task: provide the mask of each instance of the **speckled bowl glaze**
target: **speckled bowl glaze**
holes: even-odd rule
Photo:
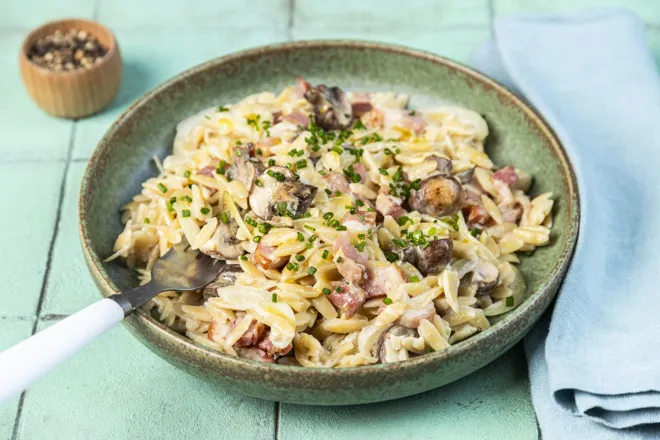
[[[552,191],[555,196],[554,223],[550,245],[522,258],[520,266],[528,285],[527,297],[522,305],[500,318],[491,328],[445,350],[398,363],[341,369],[310,369],[259,363],[211,351],[168,329],[141,310],[127,318],[125,322],[134,335],[153,351],[176,366],[222,388],[234,390],[259,398],[294,403],[322,405],[355,404],[382,401],[412,395],[450,383],[486,365],[518,342],[539,318],[553,299],[571,258],[578,231],[579,203],[575,176],[564,150],[553,132],[536,112],[500,85],[467,67],[431,54],[384,44],[342,41],[316,41],[281,44],[254,49],[215,59],[185,72],[153,90],[134,103],[111,127],[99,143],[86,168],[79,201],[79,223],[84,255],[94,280],[104,297],[137,286],[135,274],[119,263],[103,264],[102,260],[111,253],[116,236],[123,230],[118,209],[140,191],[140,183],[157,173],[151,158],[155,155],[163,159],[171,150],[175,127],[182,119],[210,106],[234,102],[247,95],[266,90],[277,91],[290,84],[300,75],[314,83],[337,85],[345,89],[396,91],[410,94],[412,108],[449,100],[485,115],[491,131],[486,148],[497,165],[513,164],[530,172],[534,177],[533,193]]]

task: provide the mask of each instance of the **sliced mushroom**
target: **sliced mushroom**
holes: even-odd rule
[[[434,306],[433,302],[429,302],[426,306],[420,309],[416,308],[409,308],[401,315],[397,321],[397,323],[405,327],[410,328],[418,328],[421,321],[425,319],[430,321],[436,314],[436,310]]]
[[[421,213],[437,217],[455,214],[462,206],[465,196],[460,183],[455,178],[446,176],[434,176],[426,179],[421,182],[418,190],[413,190],[408,198],[408,202],[411,208]]]
[[[433,171],[431,175],[438,175],[451,176],[452,167],[452,163],[449,159],[439,156],[433,155],[427,157],[424,161],[434,161],[436,164],[436,170]]]
[[[212,297],[216,297],[218,288],[234,285],[238,276],[243,272],[239,264],[228,264],[223,267],[214,281],[205,287],[203,291],[203,297],[205,301]]]
[[[351,102],[342,90],[338,87],[328,87],[324,85],[317,85],[319,86],[309,88],[304,95],[305,99],[313,105],[315,120],[318,125],[327,130],[337,130],[346,129],[350,127],[353,121],[353,112]]]
[[[474,167],[467,170],[454,174],[454,176],[460,183],[465,184],[469,184],[472,180],[474,173]]]
[[[264,220],[268,220],[277,215],[295,217],[301,215],[310,207],[317,192],[317,188],[303,183],[297,180],[297,175],[288,169],[280,166],[274,166],[265,170],[260,176],[261,186],[254,186],[249,198],[250,207],[256,215]]]
[[[425,276],[431,274],[440,272],[451,260],[453,249],[453,241],[449,238],[444,238],[432,241],[426,245],[409,247],[403,250],[403,259],[413,265]]]
[[[235,151],[235,162],[227,171],[227,176],[232,179],[240,181],[245,186],[248,191],[252,190],[256,176],[263,171],[263,164],[257,160],[254,161],[250,160],[250,150],[249,146],[244,148],[237,148]]]
[[[236,238],[238,227],[237,223],[231,218],[228,223],[218,222],[218,226],[210,240],[200,248],[202,252],[216,259],[229,260],[234,260],[241,256],[244,252],[243,248],[240,240]]]
[[[473,271],[472,282],[476,284],[476,295],[488,295],[495,287],[499,280],[499,270],[495,265],[483,259],[479,259],[475,268]]]
[[[415,330],[399,325],[392,325],[383,332],[373,348],[373,355],[378,358],[381,363],[390,363],[408,359],[409,357],[408,351],[399,343],[394,344],[393,339],[400,339],[406,337],[417,337],[417,334]]]

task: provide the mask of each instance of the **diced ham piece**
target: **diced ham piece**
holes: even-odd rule
[[[418,328],[421,321],[425,319],[431,320],[436,313],[436,311],[433,303],[430,301],[428,305],[421,309],[414,309],[410,308],[406,310],[403,314],[398,320],[398,324],[410,328]]]
[[[399,126],[404,128],[418,135],[423,133],[427,125],[421,113],[418,112],[411,115],[408,110],[391,108],[385,108],[381,110],[383,117],[383,125],[388,128]]]
[[[335,306],[341,310],[346,318],[352,317],[363,304],[366,300],[366,295],[363,289],[355,285],[344,283],[337,283],[338,286],[333,287],[333,291],[328,298]],[[336,291],[338,287],[341,291]]]
[[[272,113],[273,119],[272,125],[274,125],[282,121],[282,112],[280,111],[276,111]]]
[[[296,78],[296,96],[300,98],[303,98],[304,96],[311,88],[310,84],[301,77]]]
[[[359,211],[355,214],[346,213],[346,214],[341,221],[342,225],[346,226],[348,230],[355,231],[366,231],[375,227],[376,221],[376,212]]]
[[[307,115],[299,111],[295,111],[281,118],[285,121],[292,123],[293,125],[300,126],[304,129],[308,128],[309,123],[309,119]]]
[[[467,220],[468,226],[472,226],[475,224],[486,224],[489,218],[488,214],[484,207],[480,205],[474,205],[464,208],[467,212]]]
[[[504,222],[514,223],[517,224],[521,217],[524,210],[518,205],[514,205],[516,206],[506,208],[500,207],[500,211],[501,211]]]
[[[261,267],[266,270],[271,269],[279,269],[287,263],[288,257],[280,257],[273,255],[274,252],[277,248],[274,246],[269,246],[259,243],[256,248],[252,256],[253,262]]]
[[[283,356],[289,353],[292,349],[292,345],[290,344],[286,347],[282,349],[275,347],[269,337],[270,335],[270,329],[268,329],[262,340],[258,343],[257,347],[262,350],[266,352],[267,355],[272,357],[276,355]]]
[[[493,175],[493,180],[498,180],[510,186],[514,184],[518,181],[518,176],[513,166],[507,166],[496,171]]]
[[[387,187],[382,186],[379,192],[376,201],[376,208],[378,212],[385,216],[389,215],[396,219],[407,213],[401,206],[403,202],[400,198],[389,195]]]
[[[206,176],[213,177],[215,171],[217,167],[213,165],[209,165],[204,167],[197,171],[197,174]]]
[[[398,265],[392,263],[387,265],[371,267],[367,270],[367,279],[363,287],[367,295],[367,299],[378,296],[386,295],[391,291],[408,281],[407,277]]]
[[[372,105],[368,102],[355,102],[350,106],[352,106],[352,110],[354,115],[359,118],[360,117],[366,113],[372,110]]]
[[[240,348],[236,348],[236,352],[239,357],[266,363],[275,363],[275,359],[267,354],[267,352],[259,348],[255,347],[244,348],[238,347]]]
[[[359,175],[361,178],[360,182],[365,183],[367,182],[367,170],[365,164],[361,162],[357,162],[359,163],[353,164],[353,168],[352,168],[354,173]]]
[[[345,176],[341,173],[332,171],[334,172],[327,172],[323,177],[323,179],[328,188],[333,192],[339,192],[343,194],[346,193],[350,193],[350,188],[349,183]]]
[[[264,338],[265,333],[266,329],[264,324],[258,321],[253,319],[249,327],[243,335],[238,340],[235,344],[235,346],[243,347],[247,347],[255,345]],[[237,319],[236,326],[239,322]]]
[[[405,115],[402,120],[402,126],[407,129],[411,131],[417,135],[423,134],[426,128],[427,124],[420,113],[417,113],[413,116],[409,115]]]
[[[365,279],[366,264],[368,259],[368,255],[365,251],[361,252],[353,245],[349,232],[343,232],[338,237],[334,245],[334,253],[336,257],[335,261],[340,260],[337,264],[339,273],[343,276],[346,281],[358,285],[363,283]]]

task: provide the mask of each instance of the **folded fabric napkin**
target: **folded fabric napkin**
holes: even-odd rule
[[[494,38],[472,55],[472,65],[508,85],[539,110],[561,138],[576,169],[581,199],[581,225],[576,251],[553,312],[540,323],[525,341],[532,385],[532,395],[544,439],[660,438],[660,315],[657,310],[660,291],[660,235],[656,228],[660,220],[660,79],[647,45],[644,25],[637,16],[627,11],[601,9],[554,16],[523,16],[495,20]]]

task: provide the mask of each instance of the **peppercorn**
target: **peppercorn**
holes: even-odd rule
[[[95,63],[99,63],[107,52],[107,48],[102,45],[98,40],[86,31],[73,28],[65,32],[58,30],[37,40],[31,48],[29,52],[29,59],[36,64],[40,66],[56,72],[65,71],[71,71],[76,69],[92,67]]]

